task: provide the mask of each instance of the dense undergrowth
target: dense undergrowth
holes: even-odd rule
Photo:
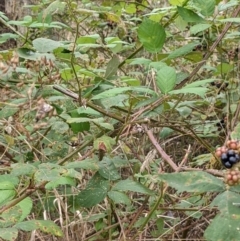
[[[215,152],[216,147],[226,144],[228,140],[238,140],[240,134],[238,119],[240,109],[239,102],[239,1],[198,0],[140,1],[58,1],[47,0],[26,7],[32,13],[19,20],[8,19],[4,13],[0,12],[0,21],[10,31],[0,35],[1,50],[0,55],[0,213],[0,237],[4,240],[182,240],[232,241],[240,239],[239,187],[226,185],[224,179],[226,172]],[[13,39],[17,42],[16,48],[8,48],[8,42]]]

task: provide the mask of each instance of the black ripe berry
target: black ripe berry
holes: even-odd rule
[[[234,156],[236,155],[235,151],[230,149],[230,150],[227,151],[227,154],[229,157]]]
[[[222,153],[221,156],[221,161],[223,165],[227,168],[230,168],[235,164],[240,161],[240,157],[238,153],[235,150],[231,149],[230,150],[226,150],[228,151]]]
[[[232,166],[232,164],[228,161],[224,163],[224,166],[227,168],[231,168]]]
[[[224,163],[228,161],[228,155],[225,153],[224,152],[221,156],[221,161]]]
[[[236,154],[235,157],[238,162],[240,159],[240,158],[239,154]]]
[[[228,161],[232,164],[238,163],[237,162],[237,160],[235,156],[230,156]]]

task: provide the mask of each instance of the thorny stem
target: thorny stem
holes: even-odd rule
[[[22,195],[15,199],[11,201],[6,205],[1,208],[0,210],[0,214],[14,206],[36,191],[44,187],[48,182],[49,181],[45,181],[41,183],[41,184],[30,189],[27,189]]]
[[[79,147],[77,149],[70,153],[62,159],[57,162],[58,165],[62,165],[63,164],[75,155],[79,153],[82,149],[90,145],[91,145],[92,141],[93,143],[94,138],[91,138],[91,139],[85,142]],[[102,136],[103,134],[103,132],[101,132],[95,136],[97,137],[95,138]]]
[[[228,22],[225,27],[222,31],[220,35],[213,44],[210,48],[208,52],[206,54],[203,59],[196,67],[191,73],[188,77],[179,84],[177,85],[175,89],[180,89],[182,87],[195,76],[202,66],[204,65],[207,60],[212,54],[213,53],[217,46],[223,38],[231,26],[232,24],[232,22]],[[233,18],[237,16],[239,14],[240,10],[240,4],[233,13],[232,12],[231,18]]]
[[[87,106],[101,113],[106,116],[110,117],[119,121],[122,123],[126,122],[125,121],[124,119],[113,113],[106,111],[100,107],[94,104],[87,100],[86,105]],[[64,88],[57,85],[54,85],[53,88],[54,89],[72,98],[76,100],[78,100],[78,94],[75,93],[70,90]]]
[[[0,17],[0,23],[1,23],[11,30],[12,31],[19,36],[24,40],[27,41],[26,37],[24,36],[10,25],[3,19]]]
[[[166,186],[163,190],[163,183],[161,183],[161,193],[157,201],[152,209],[149,213],[143,224],[141,226],[139,230],[140,232],[143,231],[144,228],[147,224],[152,216],[154,212],[158,207],[160,203],[167,188]]]
[[[138,53],[143,49],[143,45],[141,45],[141,46],[137,48],[134,52],[121,62],[118,67],[120,68],[125,64],[128,59],[131,59]],[[168,21],[168,22],[163,25],[164,29],[165,28],[172,23],[172,22],[176,17],[178,14],[177,10],[171,17]],[[185,0],[185,1],[182,5],[183,8],[189,1],[190,0]]]
[[[149,196],[147,196],[144,201],[143,203],[137,212],[136,215],[135,214],[131,222],[128,226],[128,229],[125,231],[124,236],[127,237],[131,231],[133,226],[136,222],[138,218],[142,213],[149,199]],[[125,240],[123,236],[121,239],[118,240],[123,241]]]
[[[99,235],[104,232],[110,229],[117,227],[119,224],[120,223],[116,223],[112,225],[111,225],[101,229],[101,230],[95,233],[84,239],[82,240],[85,241],[89,240],[93,238],[94,238],[94,237]]]
[[[73,14],[72,16],[76,24],[76,31],[75,38],[73,44],[73,50],[71,55],[71,59],[70,61],[75,78],[77,82],[78,88],[78,101],[80,106],[82,106],[82,89],[81,84],[76,71],[74,64],[75,54],[74,56],[74,51],[76,47],[77,43],[77,41],[79,33],[79,25],[81,21],[79,22],[76,16]],[[74,9],[72,9],[71,4],[67,1],[68,6],[71,11],[74,12]],[[85,19],[89,17],[87,15],[87,17]]]
[[[218,38],[213,44],[210,48],[206,55],[205,55],[203,59],[196,67],[186,79],[185,79],[179,84],[175,87],[175,89],[179,89],[182,87],[195,76],[200,69],[205,63],[207,60],[212,54],[216,48],[219,43],[223,38],[231,26],[233,24],[230,22],[226,24],[226,25],[222,32]],[[142,109],[138,112],[134,114],[135,116],[133,120],[135,120],[145,111],[153,109],[160,105],[163,101],[169,98],[168,96],[163,96],[165,97],[160,98],[154,102],[150,105]],[[143,46],[140,46],[137,50],[123,61],[120,65],[120,66],[124,65],[127,59],[131,59],[134,56],[141,50],[143,49]],[[235,17],[239,14],[240,10],[240,4],[238,7],[233,13],[231,17]],[[188,0],[186,0],[183,4],[182,6],[185,6],[188,2]],[[175,18],[175,16],[176,18],[175,13],[170,20]]]

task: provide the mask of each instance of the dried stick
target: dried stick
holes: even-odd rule
[[[175,164],[168,154],[164,151],[155,138],[152,132],[152,130],[148,130],[147,126],[145,125],[143,125],[146,132],[149,138],[153,145],[154,145],[161,156],[172,168],[175,172],[178,172],[180,168]]]
[[[190,153],[191,145],[189,145],[187,151],[186,149],[186,153],[183,159],[179,165],[179,169],[180,168],[187,162],[188,157]]]

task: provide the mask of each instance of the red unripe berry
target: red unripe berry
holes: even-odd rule
[[[238,176],[237,175],[233,175],[232,178],[233,181],[236,182],[238,181]]]
[[[217,157],[221,157],[222,153],[222,151],[220,150],[216,150],[215,154]]]
[[[228,181],[232,179],[232,175],[230,174],[228,174],[226,178],[227,182]]]

